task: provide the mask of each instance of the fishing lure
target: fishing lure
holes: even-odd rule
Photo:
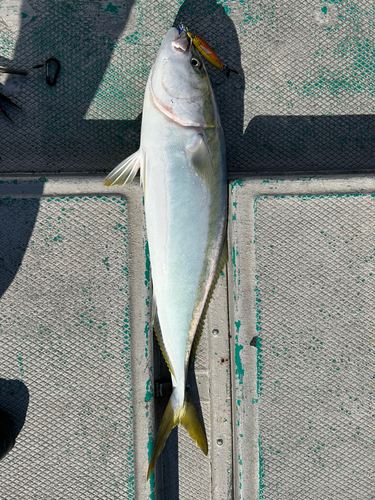
[[[226,65],[222,63],[217,55],[211,47],[199,36],[189,31],[188,28],[181,24],[178,29],[180,35],[182,31],[185,31],[191,42],[203,56],[207,60],[213,65],[219,69],[225,71],[228,77],[230,72],[234,73],[239,74],[236,70],[230,68]]]

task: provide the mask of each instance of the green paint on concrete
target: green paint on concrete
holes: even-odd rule
[[[263,450],[262,443],[260,435],[258,439],[259,460],[259,476],[258,474],[259,480],[259,500],[261,500],[265,497],[263,495],[264,485],[263,481],[264,473],[264,463],[263,465],[264,460],[262,456],[262,452]]]
[[[144,283],[146,287],[149,287],[150,283],[151,272],[150,261],[149,246],[147,241],[145,241],[145,252],[146,264],[145,275],[145,279]]]
[[[236,332],[235,339],[235,373],[238,379],[239,384],[240,386],[243,382],[244,370],[241,359],[240,353],[243,348],[243,345],[239,344],[238,334],[240,329],[241,323],[240,319],[239,321],[235,321]],[[239,404],[238,401],[237,399],[237,404]]]
[[[23,371],[23,362],[22,353],[20,353],[17,359],[18,359],[19,365],[20,376],[22,380],[22,378],[24,369]]]
[[[109,2],[105,10],[105,12],[110,12],[114,14],[118,14],[118,12],[120,8],[120,6],[116,6]]]
[[[149,497],[151,500],[155,500],[155,473],[154,470],[151,474],[150,479],[150,489],[151,491]],[[148,435],[148,442],[147,446],[148,452],[148,460],[150,461],[152,454],[154,444],[154,440],[151,432],[149,432]]]
[[[149,337],[149,333],[150,327],[148,320],[147,322],[146,320],[145,325],[144,331],[146,339],[150,338]],[[147,340],[146,345],[148,345],[148,341]]]
[[[152,390],[152,385],[150,380],[148,380],[146,386],[146,390],[145,401],[148,402],[152,399],[153,395]]]
[[[234,267],[236,267],[236,255],[238,255],[238,251],[237,253],[234,246],[232,248],[232,262]]]
[[[375,45],[373,38],[368,30],[364,26],[368,23],[373,27],[373,8],[370,3],[365,7],[349,3],[344,5],[339,2],[328,2],[337,4],[337,19],[332,20],[332,26],[326,26],[325,36],[330,39],[330,47],[329,52],[333,55],[335,64],[331,63],[324,47],[325,43],[316,44],[316,49],[304,73],[298,75],[294,80],[286,81],[284,86],[290,91],[294,91],[299,102],[303,99],[316,100],[331,96],[339,106],[346,95],[375,95],[374,83],[375,73],[374,59]],[[330,7],[325,5],[320,8],[324,18],[330,21]],[[375,107],[367,109],[369,113],[374,113]],[[293,101],[293,97],[289,100]]]
[[[234,188],[237,186],[242,187],[244,181],[242,179],[238,179],[238,180],[233,181],[231,187],[231,194],[233,194]]]
[[[145,238],[144,242],[145,260],[144,283],[147,290],[150,290],[151,270],[149,250],[149,246],[147,241]],[[148,460],[150,461],[154,444],[153,433],[153,424],[149,417],[148,446],[147,444],[148,452]],[[150,486],[150,492],[149,499],[154,500],[155,498],[155,473],[154,470],[151,474],[149,482]],[[145,401],[148,402],[152,399],[153,395],[151,380],[148,380],[146,387]],[[148,345],[149,334],[152,333],[152,326],[146,319],[145,323],[145,327],[144,331],[146,339],[146,346]],[[148,296],[145,300],[146,305],[149,306],[150,301]],[[148,356],[148,351],[147,346],[145,349],[145,353],[146,359]],[[148,319],[151,315],[147,312],[146,316]],[[144,198],[143,200],[143,206],[144,204]]]
[[[107,271],[111,270],[109,268],[108,257],[107,257],[102,261],[106,267]]]

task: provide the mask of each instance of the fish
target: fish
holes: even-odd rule
[[[216,282],[228,258],[226,235],[227,219],[227,167],[224,135],[213,91],[200,53],[192,43],[186,32],[171,28],[165,35],[150,72],[145,90],[139,150],[119,164],[104,180],[106,186],[130,183],[139,170],[144,192],[145,217],[150,257],[153,295],[152,308],[154,330],[171,375],[173,389],[157,434],[147,473],[147,481],[171,431],[176,425],[182,425],[204,454],[208,455],[208,445],[204,426],[186,389],[187,376],[194,359],[202,332],[204,321]]]

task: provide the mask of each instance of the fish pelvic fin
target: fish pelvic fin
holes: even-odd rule
[[[116,167],[110,172],[106,178],[103,183],[106,186],[119,185],[123,185],[129,183],[133,180],[139,169],[141,165],[141,154],[140,149],[133,154],[124,160]]]
[[[172,394],[162,419],[153,450],[148,469],[147,478],[148,481],[155,466],[158,457],[162,451],[169,435],[173,428],[180,424],[183,426],[193,440],[203,452],[206,456],[208,453],[208,446],[206,434],[194,404],[188,394],[186,394],[184,403],[182,407],[176,410],[173,409],[172,402]]]

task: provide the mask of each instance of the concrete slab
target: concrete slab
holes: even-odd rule
[[[2,180],[0,186],[1,254],[2,260],[0,313],[1,317],[1,405],[7,408],[16,420],[19,434],[14,450],[3,460],[0,479],[1,491],[8,499],[51,498],[144,498],[153,494],[154,482],[146,483],[145,479],[153,432],[152,332],[149,328],[149,281],[147,277],[144,228],[142,218],[142,193],[138,185],[130,186],[125,196],[123,192],[106,192],[99,179],[19,179],[12,181]]]
[[[375,177],[367,176],[236,180],[230,186],[228,238],[231,257],[214,293],[193,373],[189,380],[191,394],[203,414],[209,442],[209,455],[206,459],[181,429],[172,433],[149,484],[145,481],[148,459],[167,397],[154,397],[154,382],[166,382],[168,374],[150,330],[150,273],[142,205],[142,191],[136,183],[106,194],[99,177],[67,177],[0,179],[3,272],[2,277],[2,368],[0,392],[16,420],[19,433],[15,450],[2,463],[6,472],[0,479],[8,498],[27,498],[36,493],[41,498],[83,498],[92,495],[107,498],[207,499],[308,498],[337,497],[369,500],[374,490],[371,423],[374,415],[373,380],[374,347],[372,302],[373,236]]]
[[[234,443],[234,497],[243,499],[310,498],[324,498],[371,499],[375,490],[374,454],[372,431],[375,408],[373,387],[375,352],[373,297],[374,252],[375,177],[349,177],[345,178],[268,179],[232,182],[230,205],[230,240],[232,244],[232,254],[229,291],[231,310]]]

